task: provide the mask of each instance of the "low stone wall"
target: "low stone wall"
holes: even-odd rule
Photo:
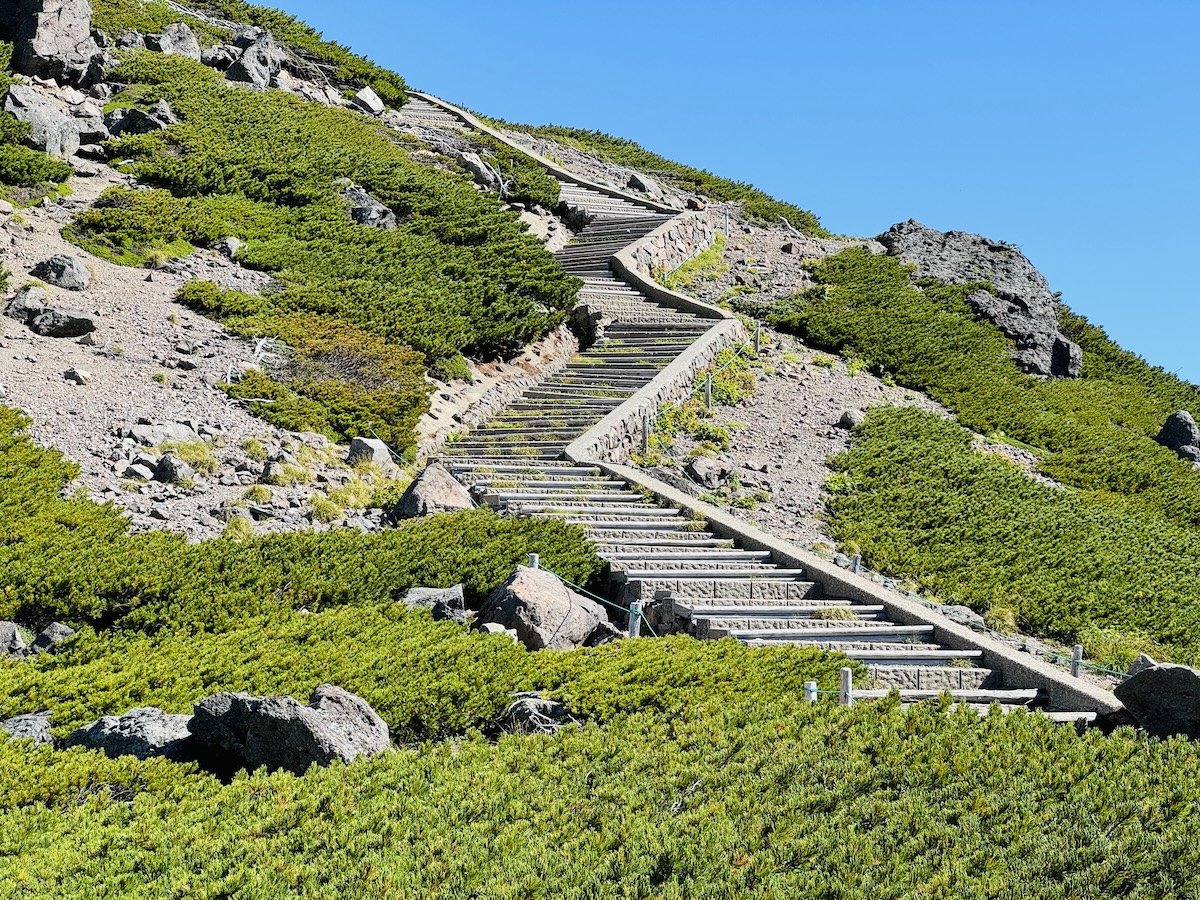
[[[691,212],[677,216],[639,242],[629,250],[629,257],[640,271],[653,275],[662,272],[670,272],[696,257],[714,242],[716,234],[715,225],[706,212]]]
[[[661,407],[683,400],[693,389],[697,374],[710,365],[721,351],[739,344],[747,338],[739,320],[729,319],[718,323],[684,351],[649,383],[566,448],[565,454],[568,459],[582,463],[598,461],[622,463],[641,448],[644,417],[655,415]]]

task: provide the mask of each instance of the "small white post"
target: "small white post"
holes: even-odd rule
[[[813,681],[805,681],[803,687],[805,701],[809,703],[816,703],[818,696],[818,689],[817,682]]]
[[[1079,677],[1081,672],[1084,647],[1080,644],[1076,644],[1073,648],[1071,667],[1071,675],[1074,677]]]
[[[538,553],[532,552],[528,554],[528,562],[529,568],[536,569],[540,569],[540,558]]]
[[[840,681],[839,704],[845,706],[849,706],[853,705],[853,692],[852,669],[848,667],[843,667],[840,671]]]
[[[712,393],[713,389],[713,380],[712,375],[710,372],[706,377],[704,387],[705,408],[711,410],[713,405]]]
[[[649,451],[650,423],[650,415],[644,414],[642,418],[642,433],[641,437],[642,451],[643,456],[648,455]]]
[[[628,635],[631,638],[639,638],[642,619],[643,605],[640,600],[631,601],[629,618]]]

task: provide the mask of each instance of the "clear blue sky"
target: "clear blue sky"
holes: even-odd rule
[[[940,2],[864,0],[697,2],[385,2],[381,0],[273,0],[334,39],[399,72],[414,86],[508,121],[586,126],[630,138],[666,156],[755,184],[778,197],[813,210],[833,232],[871,236],[910,216],[938,229],[974,231],[1019,245],[1068,304],[1150,361],[1200,384],[1196,217],[1200,204],[1200,51],[1200,5],[1194,2]]]

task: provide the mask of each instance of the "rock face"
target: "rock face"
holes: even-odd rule
[[[1013,357],[1025,371],[1043,376],[1078,377],[1081,368],[1082,350],[1059,333],[1056,301],[1045,279],[1016,247],[964,232],[939,232],[912,220],[894,226],[878,238],[890,254],[916,266],[916,276],[936,278],[952,285],[989,281],[995,292],[977,291],[966,299],[976,314],[991,321],[1016,344]]]
[[[189,716],[185,714],[167,714],[155,707],[133,708],[120,717],[106,716],[71,733],[66,740],[66,746],[80,746],[101,750],[107,755],[113,757],[129,755],[142,759],[161,756],[176,760],[191,759],[191,737],[188,728]]]
[[[87,289],[91,283],[92,277],[82,260],[67,254],[57,254],[37,264],[33,269],[32,275],[47,282],[69,290],[80,291]]]
[[[390,520],[414,518],[445,512],[473,509],[474,504],[468,491],[447,470],[436,464],[431,464],[409,486],[389,515]]]
[[[1200,672],[1185,666],[1169,664],[1158,664],[1143,669],[1116,687],[1114,693],[1137,723],[1151,735],[1162,737],[1182,735],[1194,740],[1200,736]]]
[[[1170,415],[1155,439],[1158,443],[1177,453],[1180,457],[1196,463],[1200,461],[1200,429],[1191,414],[1184,409]]]
[[[91,34],[92,7],[87,0],[6,0],[4,13],[0,13],[0,38],[14,42],[13,69],[26,75],[79,85],[91,83],[99,77],[102,53]]]
[[[199,61],[201,60],[201,48],[194,32],[184,23],[172,23],[165,28],[162,34],[156,35],[147,35],[145,39],[145,45],[148,49],[165,54],[181,55]]]
[[[477,616],[479,626],[491,623],[514,630],[522,644],[530,650],[553,649],[565,650],[605,643],[618,635],[601,605],[570,590],[553,575],[542,570],[519,566],[516,571],[489,599]]]
[[[279,48],[271,34],[260,29],[245,29],[235,39],[235,44],[241,51],[240,57],[225,69],[228,80],[246,83],[261,89],[268,88],[273,77],[279,74],[287,57],[286,53]]]
[[[346,201],[351,218],[360,225],[387,230],[395,229],[398,225],[397,215],[384,204],[374,198],[362,187],[344,180],[344,188],[341,192],[342,198]]]
[[[47,98],[34,89],[22,84],[12,84],[9,89],[3,109],[19,120],[28,123],[31,129],[28,143],[34,148],[56,157],[67,158],[75,154],[82,142],[78,126]]]
[[[262,767],[285,770],[302,775],[312,764],[327,765],[339,758],[348,763],[360,755],[373,755],[390,747],[388,727],[363,699],[332,685],[322,685],[315,690],[306,707],[291,697],[252,697],[246,694],[223,693],[207,698],[196,705],[189,729],[203,748],[231,755],[237,765],[253,770]]]
[[[464,599],[463,585],[459,584],[451,588],[445,589],[421,587],[412,587],[402,601],[411,609],[429,609],[434,620],[449,620],[465,625],[468,615]]]
[[[49,727],[51,712],[47,710],[42,712],[15,716],[0,722],[0,731],[7,732],[11,740],[32,740],[35,745],[48,744],[54,744],[54,739]]]

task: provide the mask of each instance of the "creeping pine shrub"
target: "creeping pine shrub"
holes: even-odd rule
[[[466,375],[463,353],[487,356],[511,351],[537,338],[564,320],[578,284],[495,196],[476,192],[468,177],[417,164],[376,124],[348,110],[326,108],[277,91],[257,93],[229,87],[215,71],[182,57],[137,52],[113,73],[142,104],[168,100],[183,122],[162,133],[117,138],[112,149],[132,161],[130,169],[149,190],[110,189],[66,231],[85,248],[119,262],[141,265],[157,249],[174,256],[233,234],[248,242],[238,261],[273,274],[275,287],[258,296],[196,281],[181,289],[179,300],[251,337],[274,336],[292,346],[291,369],[267,372],[276,387],[256,395],[276,402],[252,407],[280,425],[301,421],[344,438],[360,434],[368,421],[383,424],[395,446],[412,444],[412,427],[428,407],[424,369],[450,376]],[[398,214],[401,225],[390,232],[353,223],[335,182],[344,177],[360,185]]]

